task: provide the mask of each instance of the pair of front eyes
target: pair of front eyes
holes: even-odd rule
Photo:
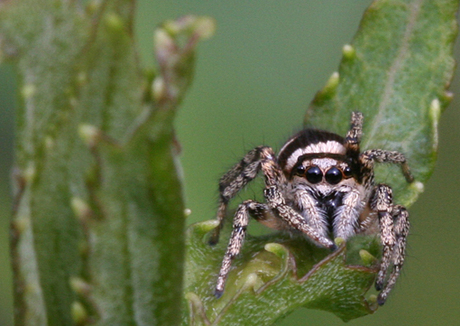
[[[296,170],[297,175],[305,177],[310,183],[314,184],[318,183],[322,181],[324,177],[327,183],[335,185],[339,183],[343,178],[348,178],[352,176],[352,172],[350,167],[346,167],[342,170],[335,166],[328,169],[324,175],[322,170],[316,166],[312,166],[307,169],[304,165],[299,165]]]

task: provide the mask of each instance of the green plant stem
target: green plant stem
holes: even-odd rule
[[[209,19],[188,16],[168,23],[175,31],[160,28],[156,40],[156,52],[159,64],[158,75],[146,73],[140,69],[132,33],[135,0],[109,0],[88,3],[84,9],[78,1],[47,1],[17,0],[2,4],[0,15],[0,33],[3,53],[17,64],[21,101],[17,115],[16,170],[16,202],[12,225],[12,256],[15,286],[15,320],[17,325],[175,325],[179,324],[184,250],[184,209],[178,163],[178,147],[172,124],[175,113],[192,79],[194,50],[199,40],[212,34],[213,24]]]

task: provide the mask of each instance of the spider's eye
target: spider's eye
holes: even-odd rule
[[[352,171],[350,167],[348,165],[343,171],[344,176],[347,177],[347,178],[352,176]]]
[[[331,184],[335,184],[339,183],[342,179],[342,175],[341,171],[337,168],[335,167],[331,167],[326,173],[325,178],[326,176],[326,181]]]
[[[322,172],[317,166],[309,168],[306,172],[306,177],[309,182],[313,184],[317,183],[321,181],[323,176]]]
[[[300,165],[298,166],[297,166],[296,170],[296,174],[299,175],[303,176],[305,173],[305,166],[301,165]]]

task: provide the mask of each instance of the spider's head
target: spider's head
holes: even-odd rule
[[[335,189],[339,186],[356,182],[354,175],[352,158],[348,157],[343,137],[336,134],[324,131],[311,129],[307,129],[302,131],[290,139],[281,149],[278,158],[278,163],[282,169],[290,183],[297,185],[303,185],[315,189],[322,194],[326,195]]]

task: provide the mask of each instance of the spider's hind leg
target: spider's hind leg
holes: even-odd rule
[[[226,173],[221,178],[219,182],[219,190],[220,194],[219,199],[219,205],[217,213],[217,219],[219,224],[211,235],[209,242],[212,246],[218,242],[220,233],[227,213],[227,207],[230,200],[251,181],[255,178],[260,170],[261,160],[260,154],[263,150],[269,148],[264,146],[259,146],[248,152],[243,159],[234,166]]]

